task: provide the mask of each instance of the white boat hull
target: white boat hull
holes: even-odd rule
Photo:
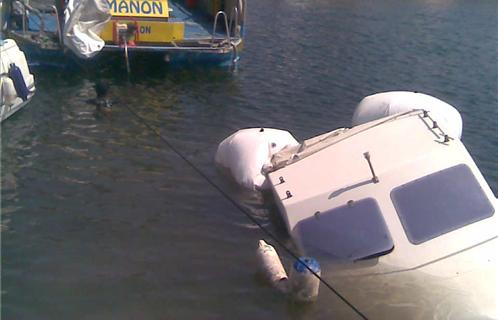
[[[19,48],[14,40],[10,39],[0,40],[0,57],[1,55],[0,70],[0,122],[5,120],[25,106],[31,99],[35,92],[34,77],[30,72],[24,53]],[[16,77],[13,75],[12,68],[15,68],[18,72]],[[23,89],[19,87],[24,87],[24,93]]]

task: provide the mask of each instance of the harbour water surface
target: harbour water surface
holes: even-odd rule
[[[291,245],[276,211],[259,193],[241,190],[217,172],[212,161],[219,141],[241,127],[265,126],[287,129],[300,140],[349,124],[355,106],[365,95],[389,90],[415,90],[433,95],[457,106],[464,120],[463,140],[496,194],[498,190],[498,50],[497,2],[493,0],[376,0],[253,0],[248,3],[247,36],[243,55],[235,71],[219,68],[169,68],[137,62],[129,82],[122,67],[92,72],[35,68],[37,93],[30,105],[1,125],[1,223],[2,319],[332,319],[355,318],[355,314],[331,292],[322,287],[318,301],[311,306],[294,305],[254,277],[254,255],[258,240],[265,237],[253,224],[128,111],[128,107],[142,116],[202,171],[231,194],[284,242]],[[89,99],[94,98],[93,87],[98,77],[109,80],[115,101],[112,119],[95,119]],[[285,264],[292,262],[284,253]]]

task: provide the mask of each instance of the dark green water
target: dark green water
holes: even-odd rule
[[[2,319],[332,319],[354,318],[354,313],[331,293],[322,287],[318,302],[308,307],[294,305],[255,278],[253,258],[257,242],[264,235],[137,120],[126,108],[131,108],[145,118],[202,170],[248,208],[255,217],[286,242],[290,243],[275,210],[259,194],[240,190],[218,174],[213,163],[214,151],[221,140],[241,127],[264,126],[288,129],[300,140],[348,124],[355,105],[365,96],[376,92],[394,90],[415,90],[433,95],[455,105],[462,114],[464,122],[463,140],[496,194],[498,190],[498,69],[498,5],[497,1],[421,0],[338,1],[334,0],[255,0],[248,3],[247,36],[243,56],[236,71],[208,68],[172,69],[141,64],[135,69],[131,82],[127,82],[124,69],[101,70],[100,76],[112,82],[112,92],[116,100],[112,120],[95,119],[93,106],[88,104],[97,75],[92,73],[36,69],[37,94],[29,106],[4,123],[1,130],[2,224]]]

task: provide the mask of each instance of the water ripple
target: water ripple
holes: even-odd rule
[[[2,315],[7,319],[106,318],[176,319],[205,318],[242,318],[302,319],[352,318],[353,314],[333,295],[323,292],[315,305],[309,308],[289,306],[271,290],[254,281],[252,259],[258,240],[265,236],[129,112],[128,107],[142,116],[191,161],[247,209],[248,213],[287,244],[291,243],[277,209],[271,206],[270,195],[241,190],[214,168],[213,159],[218,143],[238,128],[266,126],[288,129],[300,140],[349,124],[354,107],[365,95],[388,90],[416,90],[434,95],[457,106],[464,119],[463,140],[494,191],[498,190],[498,169],[495,157],[498,151],[498,76],[496,72],[498,29],[495,1],[472,2],[457,0],[426,1],[288,0],[265,1],[255,0],[248,5],[247,37],[242,59],[236,71],[199,67],[181,69],[159,66],[140,65],[128,83],[124,70],[107,67],[99,73],[36,69],[37,94],[29,105],[2,125]],[[96,119],[90,99],[94,98],[93,86],[99,78],[109,81],[114,104],[112,119]]]

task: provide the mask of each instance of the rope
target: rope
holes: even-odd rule
[[[245,214],[248,219],[257,226],[280,247],[309,270],[323,284],[330,290],[341,300],[347,305],[359,316],[363,319],[367,319],[368,318],[343,296],[324,279],[310,268],[307,264],[303,263],[296,254],[277,238],[277,237],[258,221],[243,207],[218,185],[213,181],[184,155],[171,143],[165,138],[160,133],[155,127],[151,125],[141,116],[127,105],[125,104],[126,109],[132,114],[148,129],[153,133],[162,141],[179,157],[186,163],[210,185],[215,189],[236,208],[244,214]]]
[[[128,51],[127,39],[123,39],[124,45],[124,50],[126,66],[127,73],[130,74],[130,67]]]

